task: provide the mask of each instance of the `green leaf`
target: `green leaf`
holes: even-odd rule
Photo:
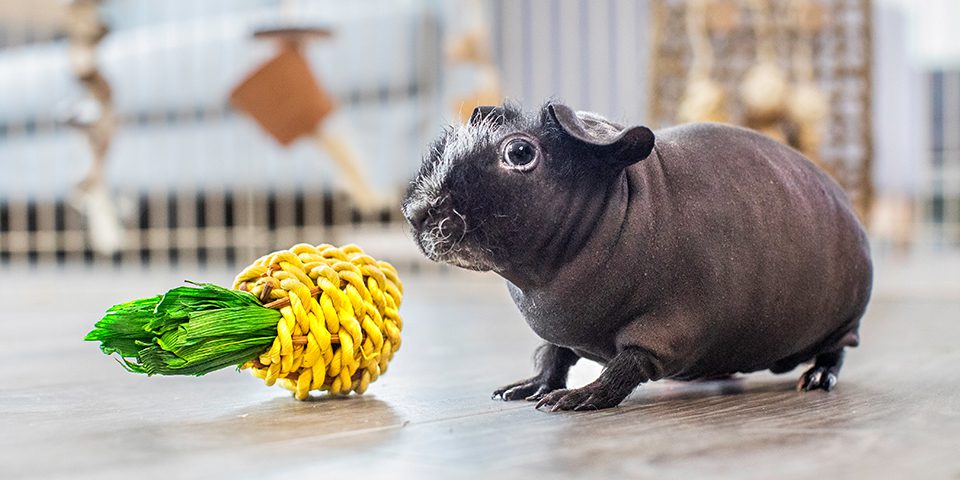
[[[161,295],[119,304],[108,309],[105,315],[86,336],[84,340],[101,342],[101,350],[106,354],[119,353],[121,365],[129,371],[151,375],[201,375],[229,366],[240,365],[267,350],[274,340],[280,313],[276,310],[264,308],[256,297],[247,292],[232,290],[210,284],[192,284],[187,286],[175,288]]]

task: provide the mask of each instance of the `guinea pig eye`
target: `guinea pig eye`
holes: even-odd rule
[[[512,167],[523,170],[527,170],[533,167],[538,154],[537,149],[532,143],[524,139],[515,139],[508,142],[504,149],[503,159],[506,164]]]

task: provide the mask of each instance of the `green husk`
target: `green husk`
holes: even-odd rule
[[[193,284],[175,288],[161,295],[114,305],[86,336],[85,341],[101,341],[100,349],[106,354],[118,353],[121,363],[128,371],[150,375],[190,375],[199,376],[232,365],[239,366],[268,349],[274,340],[280,313],[276,310],[264,308],[257,298],[248,292],[232,290],[210,284]]]

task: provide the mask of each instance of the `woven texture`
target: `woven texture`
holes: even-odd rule
[[[277,337],[268,351],[243,365],[269,386],[279,382],[301,400],[307,398],[311,390],[324,390],[334,394],[361,393],[385,371],[389,362],[400,346],[401,319],[398,312],[402,294],[402,286],[392,265],[372,258],[355,245],[343,246],[297,244],[288,250],[277,251],[262,257],[241,272],[235,279],[233,288],[250,292],[258,297],[267,307],[280,309],[281,318],[277,326]]]

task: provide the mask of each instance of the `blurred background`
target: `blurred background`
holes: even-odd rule
[[[960,386],[957,382],[960,275],[960,0],[0,0],[0,364],[6,366],[0,406],[0,478],[289,478],[302,472],[397,478],[533,477],[566,478],[960,478],[955,438],[960,438]],[[498,277],[431,264],[417,252],[398,207],[428,143],[448,124],[465,120],[475,106],[506,100],[534,109],[550,98],[624,122],[658,128],[689,121],[722,121],[754,128],[804,152],[843,185],[871,234],[875,265],[874,295],[863,324],[863,346],[851,352],[838,390],[828,395],[795,393],[796,374],[757,373],[741,380],[699,383],[653,382],[611,413],[550,416],[523,402],[491,402],[493,387],[530,375],[535,339]],[[202,378],[131,376],[81,338],[111,304],[166,291],[186,279],[229,285],[234,275],[261,255],[299,243],[358,244],[372,255],[396,265],[405,284],[403,349],[367,395],[294,402],[287,392],[227,368]],[[580,361],[571,372],[570,386],[586,385],[600,374],[600,365]]]
[[[960,13],[958,1],[858,0],[366,0],[358,1],[232,0],[6,0],[0,4],[0,267],[173,268],[239,267],[271,250],[301,242],[356,243],[405,269],[443,268],[424,264],[405,232],[397,205],[427,143],[446,124],[461,120],[477,105],[512,99],[534,109],[550,97],[625,122],[661,127],[685,121],[716,120],[751,126],[802,150],[826,169],[847,189],[872,234],[881,272],[890,264],[892,288],[955,290],[960,242],[960,45],[952,28]]]

